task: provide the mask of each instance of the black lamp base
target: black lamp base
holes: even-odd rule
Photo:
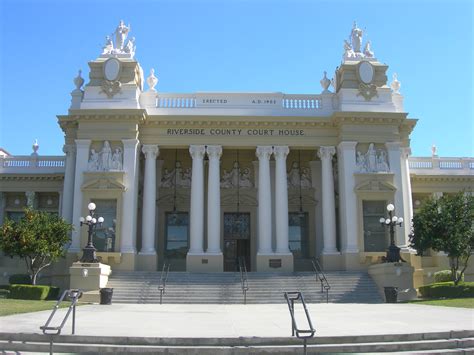
[[[83,255],[80,261],[84,263],[96,263],[100,261],[97,258],[96,252],[96,248],[92,246],[85,246],[83,250]]]
[[[395,245],[391,244],[387,250],[387,253],[384,261],[388,263],[397,262],[401,262],[399,261],[405,262],[402,258],[400,254],[400,251],[401,249]]]

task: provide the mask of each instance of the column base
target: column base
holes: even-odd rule
[[[341,270],[343,269],[342,255],[338,252],[337,251],[335,252],[323,252],[320,257],[321,263],[321,265],[324,271],[328,271]]]
[[[344,270],[365,270],[366,268],[367,267],[362,264],[361,264],[359,252],[351,252],[347,251],[349,252],[342,252],[342,266]]]
[[[136,259],[136,264],[137,270],[142,271],[156,271],[158,267],[158,258],[156,253],[139,253]]]
[[[69,268],[70,278],[70,288],[79,289],[85,291],[89,291],[98,290],[101,288],[106,287],[111,270],[110,266],[100,263],[86,263],[76,262]]]
[[[186,257],[186,271],[191,272],[223,272],[223,253],[188,253]]]
[[[294,268],[293,259],[293,253],[283,254],[271,253],[273,254],[257,254],[256,258],[257,264],[257,272],[293,272]]]
[[[121,256],[121,260],[120,264],[114,265],[114,269],[132,271],[134,271],[136,267],[137,261],[137,254],[135,253],[127,253],[122,252]]]

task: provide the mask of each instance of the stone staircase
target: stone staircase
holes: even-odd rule
[[[243,294],[241,289],[240,274],[232,272],[218,273],[202,273],[170,272],[163,299],[163,303],[178,304],[234,304],[243,303]],[[248,276],[248,282],[247,303],[285,303],[283,295],[285,291],[301,291],[307,303],[315,303],[326,302],[326,293],[321,293],[320,283],[315,281],[315,273],[307,272],[285,273],[266,273],[250,272]],[[158,288],[160,277],[160,272],[135,272],[115,271],[110,278],[107,287],[113,287],[113,303],[160,303],[160,294]],[[377,287],[368,274],[363,272],[327,272],[326,276],[331,287],[329,294],[329,302],[352,303],[379,303],[383,301],[377,291]]]
[[[228,338],[162,338],[97,336],[61,335],[54,337],[53,353],[98,354],[111,353],[142,353],[196,355],[200,354],[213,355],[222,355],[273,354],[286,355],[303,353],[302,340],[294,338],[270,338],[250,337]],[[426,354],[474,354],[474,331],[466,331],[436,332],[432,333],[372,335],[362,336],[325,336],[308,339],[308,354],[347,353]],[[51,336],[39,334],[0,333],[0,350],[4,353],[24,354],[29,353],[40,354],[49,353]]]

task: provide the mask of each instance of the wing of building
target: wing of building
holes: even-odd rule
[[[35,143],[31,156],[0,155],[0,218],[19,218],[26,205],[60,214],[75,225],[65,267],[80,258],[88,236],[85,228],[81,228],[80,218],[88,214],[88,203],[95,202],[96,214],[105,218],[94,237],[94,244],[102,261],[117,270],[157,270],[164,260],[171,260],[174,270],[225,272],[235,270],[237,258],[244,258],[249,271],[288,271],[309,270],[311,258],[318,257],[326,270],[365,270],[383,256],[389,243],[389,233],[378,220],[386,215],[386,205],[392,203],[398,216],[409,222],[420,201],[430,196],[471,189],[474,181],[474,158],[438,158],[435,148],[431,157],[410,157],[410,135],[418,120],[406,116],[397,76],[389,83],[386,73],[389,67],[376,59],[369,45],[362,51],[362,39],[354,27],[351,42],[346,42],[342,61],[330,79],[325,72],[321,82],[322,92],[317,94],[296,94],[277,92],[251,93],[160,93],[154,70],[146,75],[135,57],[135,41],[117,36],[115,43],[110,38],[98,58],[89,62],[88,80],[83,79],[80,72],[76,78],[69,113],[57,117],[65,136],[64,156],[41,156]],[[395,230],[395,241],[409,261],[408,241],[410,222]],[[8,275],[22,266],[2,257],[0,267]]]

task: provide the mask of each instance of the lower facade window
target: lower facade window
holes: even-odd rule
[[[379,221],[381,217],[386,217],[386,201],[363,201],[363,217],[364,239],[364,251],[369,252],[384,252],[388,246],[387,232],[385,226],[381,225]]]
[[[307,258],[309,254],[308,235],[308,215],[306,212],[302,213],[298,212],[294,213],[289,213],[289,248],[295,258],[299,259],[303,258]]]
[[[170,212],[166,214],[166,227],[165,250],[164,256],[168,259],[185,259],[189,248],[189,218],[187,212]]]
[[[117,200],[113,199],[97,199],[91,201],[96,204],[95,214],[96,218],[103,217],[104,221],[102,225],[96,228],[93,242],[98,252],[111,252],[115,251],[116,237],[116,224],[117,204]]]

